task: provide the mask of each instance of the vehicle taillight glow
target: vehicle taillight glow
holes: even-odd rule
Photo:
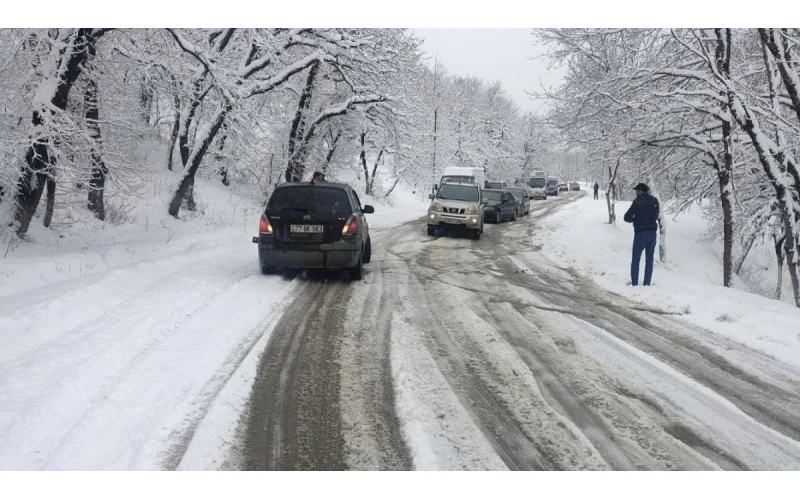
[[[271,234],[273,233],[273,229],[270,223],[263,214],[260,220],[259,228],[259,232],[262,233],[267,234]]]
[[[358,232],[359,227],[358,220],[354,214],[348,220],[344,226],[342,232],[342,236],[355,236]]]

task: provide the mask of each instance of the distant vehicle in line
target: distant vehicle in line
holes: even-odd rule
[[[547,180],[546,189],[547,195],[558,196],[559,192],[559,179],[556,177],[549,177]]]
[[[560,179],[559,180],[558,188],[559,192],[569,191],[569,187],[567,183],[564,180]]]
[[[533,171],[530,175],[527,184],[529,194],[532,199],[541,199],[546,200],[548,194],[547,185],[548,178],[545,171]]]
[[[462,182],[448,181],[439,186],[436,194],[430,194],[429,197],[432,201],[428,209],[427,222],[427,235],[434,236],[438,231],[447,232],[465,231],[474,239],[479,239],[483,231],[484,219],[484,206],[482,198],[482,190],[480,185],[467,181]]]
[[[510,192],[515,198],[518,202],[519,208],[519,216],[527,216],[530,212],[530,197],[527,189],[521,188],[507,188],[506,190]]]
[[[570,185],[570,190],[574,191],[578,191],[581,190],[581,187],[579,183],[577,182],[571,182]]]
[[[484,187],[486,189],[503,189],[508,187],[507,183],[503,182],[491,181],[486,181]]]
[[[484,212],[484,217],[487,222],[500,223],[506,220],[515,221],[519,213],[519,204],[510,191],[506,190],[483,190],[483,200],[486,204]]]

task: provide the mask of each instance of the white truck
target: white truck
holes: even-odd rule
[[[448,182],[467,182],[476,184],[483,188],[485,183],[485,170],[481,167],[465,167],[447,166],[444,170],[440,180],[439,185],[435,186],[434,192],[438,191],[438,186]]]
[[[527,187],[531,199],[547,199],[547,183],[548,177],[546,171],[533,171],[530,175],[527,183]]]

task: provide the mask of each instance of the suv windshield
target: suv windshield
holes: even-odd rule
[[[558,184],[558,179],[549,179],[547,183],[548,186],[557,186]]]
[[[529,179],[529,186],[533,188],[540,188],[545,187],[545,179],[543,178],[533,178]]]
[[[486,190],[484,191],[483,192],[483,198],[487,200],[497,201],[501,201],[502,199],[502,191],[494,191]]]
[[[478,202],[478,188],[475,186],[465,185],[445,184],[440,187],[436,197],[442,200],[452,200],[470,202]]]
[[[341,213],[352,213],[352,208],[345,190],[338,188],[316,186],[301,186],[279,187],[273,193],[268,204],[268,210],[275,211],[297,211],[307,213],[326,213],[330,214]]]

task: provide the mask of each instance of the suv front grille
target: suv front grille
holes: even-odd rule
[[[465,213],[465,209],[461,208],[461,209],[453,207],[443,207],[443,209],[442,209],[444,213],[455,214],[463,214]]]

